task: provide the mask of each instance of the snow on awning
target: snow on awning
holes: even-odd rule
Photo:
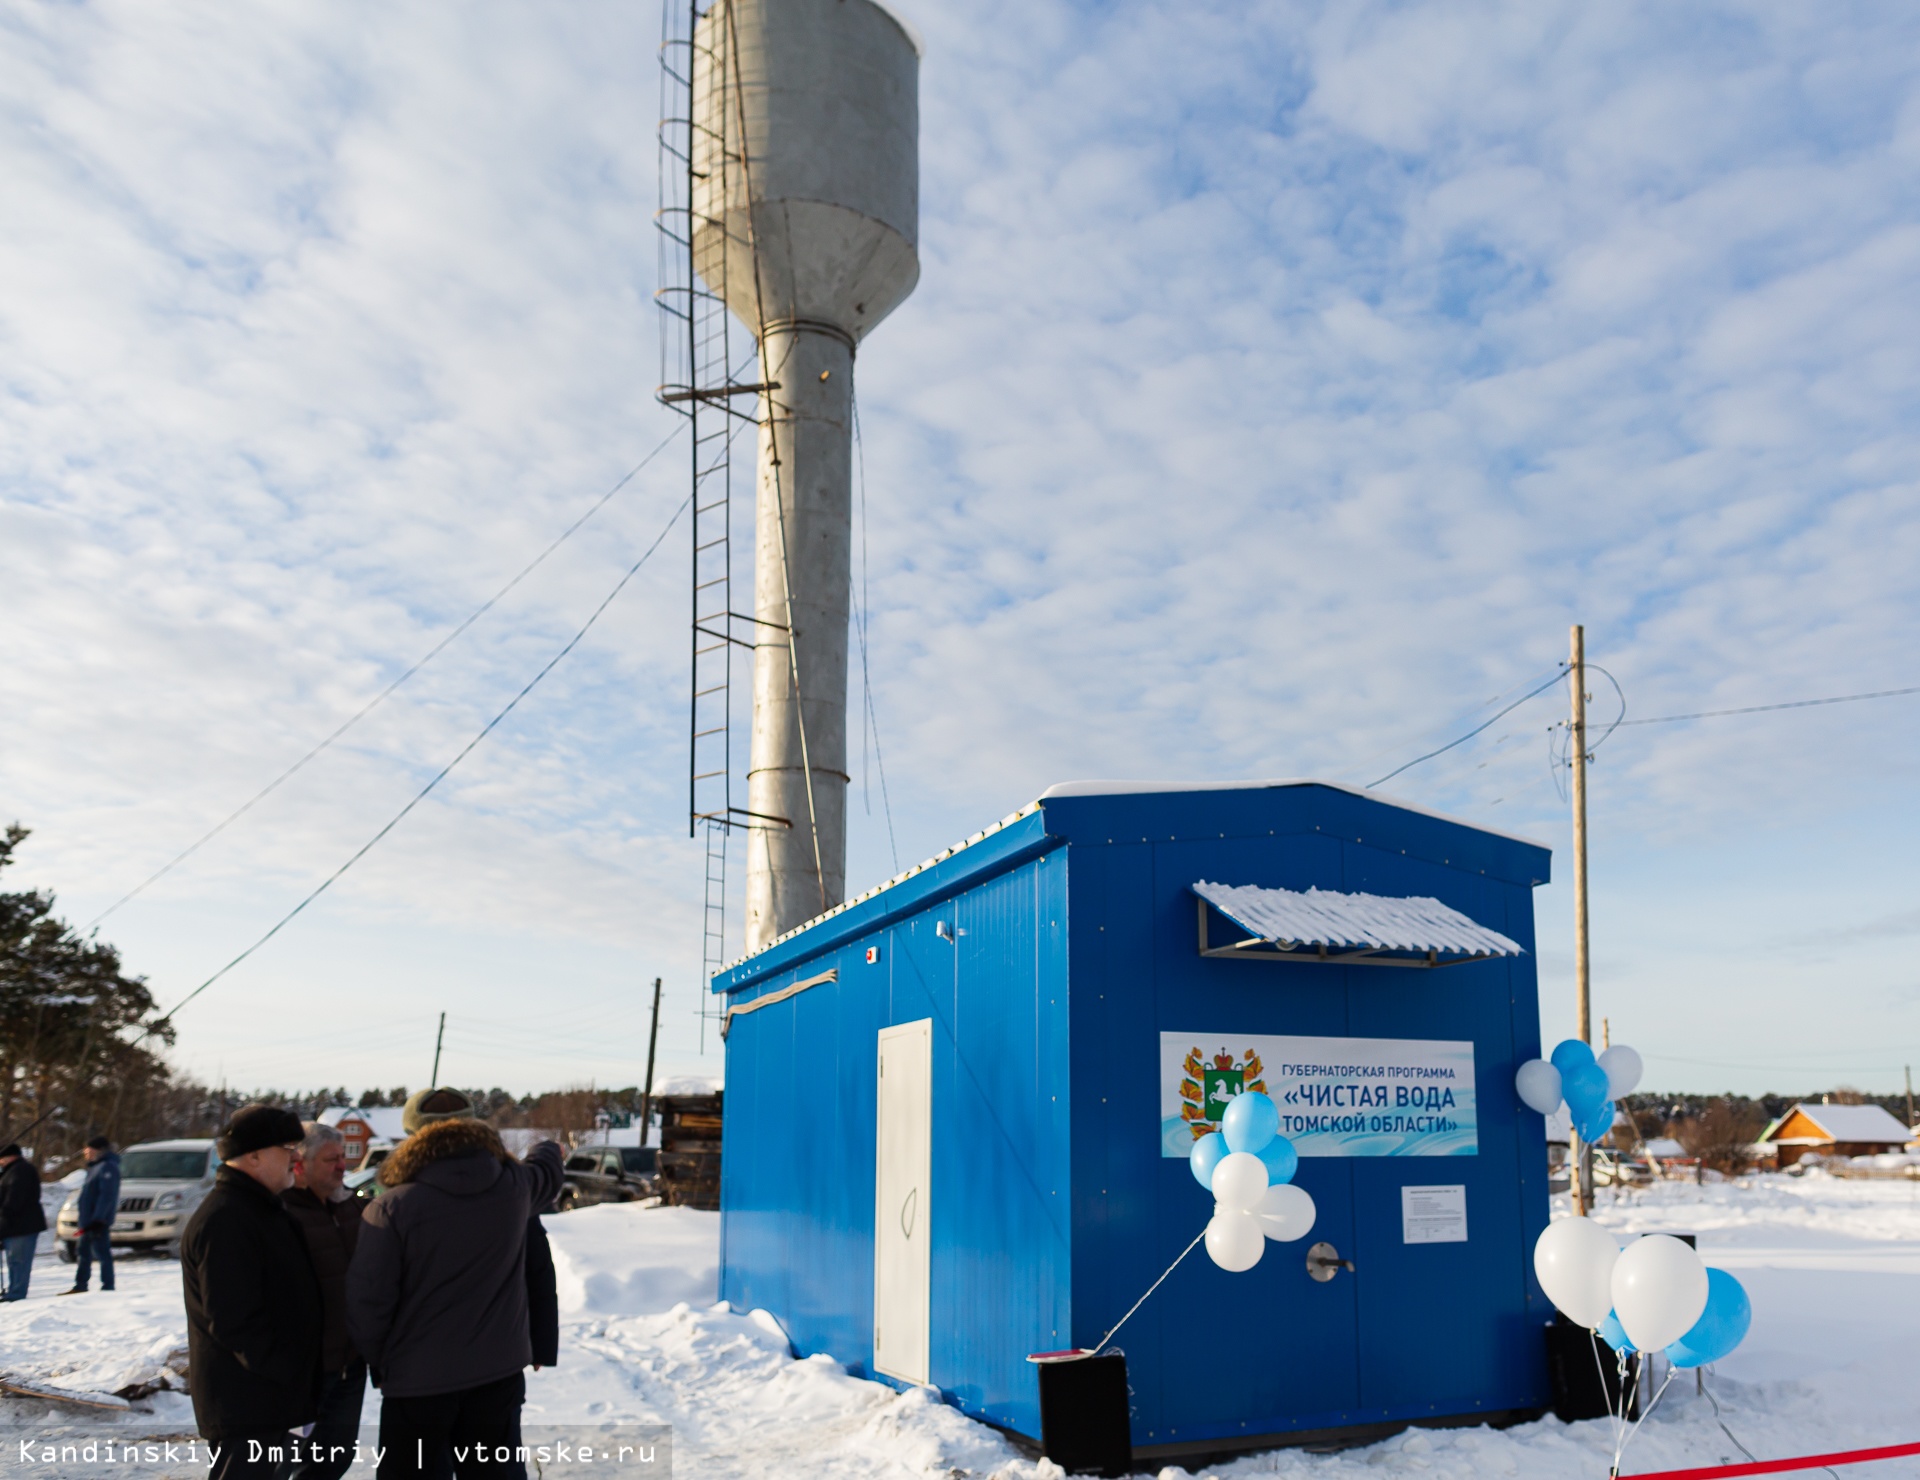
[[[1236,886],[1198,881],[1191,886],[1198,899],[1200,952],[1205,956],[1410,966],[1436,966],[1524,954],[1519,944],[1431,897],[1395,897],[1309,888],[1306,892],[1248,885]],[[1208,904],[1252,937],[1219,947],[1208,945]]]

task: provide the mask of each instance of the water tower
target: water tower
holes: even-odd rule
[[[706,451],[695,436],[696,553],[693,819],[747,837],[746,948],[751,951],[838,903],[844,897],[853,367],[859,341],[911,292],[917,281],[917,44],[902,22],[871,0],[697,0],[686,21],[686,353],[672,398],[707,418]],[[714,551],[731,545],[721,467],[750,393],[758,406],[752,610],[736,612]],[[752,721],[744,808],[733,804],[725,749],[711,738],[730,721],[716,704],[703,721],[700,702],[728,681],[721,665],[752,647]],[[728,356],[726,311],[752,334],[752,361]],[[697,299],[713,304],[703,328]]]

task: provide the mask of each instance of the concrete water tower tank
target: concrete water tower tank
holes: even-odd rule
[[[852,362],[859,340],[909,295],[917,281],[917,43],[902,23],[874,0],[717,0],[695,28],[692,131],[695,269],[760,343],[760,399],[756,510],[754,699],[750,757],[746,948],[751,951],[840,902],[844,894],[847,769],[846,715],[851,527]]]

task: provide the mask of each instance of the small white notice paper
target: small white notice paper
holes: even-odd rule
[[[1403,1242],[1407,1244],[1424,1244],[1446,1242],[1464,1242],[1468,1240],[1465,1185],[1425,1185],[1402,1187]]]

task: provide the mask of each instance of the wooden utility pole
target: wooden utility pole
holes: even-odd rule
[[[1571,627],[1570,679],[1572,684],[1570,730],[1573,879],[1575,921],[1576,1031],[1580,1040],[1591,1044],[1591,1014],[1586,822],[1587,814],[1586,781],[1587,746],[1583,627],[1577,624]],[[1589,1216],[1593,1204],[1592,1149],[1574,1129],[1570,1133],[1570,1147],[1576,1157],[1570,1187],[1574,1211],[1579,1216]]]
[[[1907,1110],[1907,1119],[1910,1130],[1915,1123],[1914,1102],[1911,1073],[1911,1067],[1906,1065],[1905,1074]]]
[[[439,1025],[436,1037],[436,1043],[433,1067],[428,1086],[429,1090],[439,1087],[439,1073],[446,1015],[444,1011],[439,1015]]]
[[[650,1132],[651,1104],[653,1090],[662,983],[657,976],[654,985],[654,994],[645,1084],[641,1106],[642,1124],[641,1146],[648,1144]]]

